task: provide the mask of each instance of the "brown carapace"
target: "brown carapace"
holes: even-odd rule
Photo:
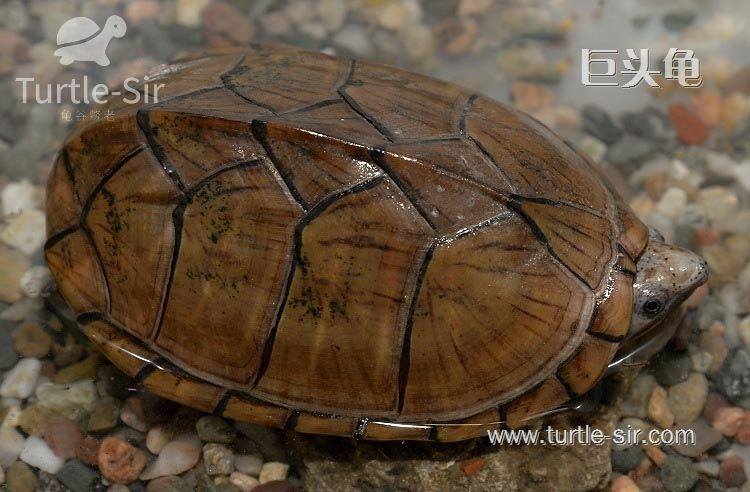
[[[109,116],[79,125],[65,143],[49,179],[47,260],[59,288],[86,333],[113,363],[150,391],[198,409],[231,418],[300,431],[372,439],[459,440],[481,435],[505,422],[512,426],[588,391],[599,380],[628,329],[632,312],[635,263],[648,242],[648,230],[613,192],[589,161],[531,117],[454,85],[391,67],[265,44],[248,50],[194,56],[165,67],[149,82],[165,84],[155,104],[109,103],[100,109]]]

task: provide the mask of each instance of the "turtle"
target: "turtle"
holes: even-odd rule
[[[60,64],[69,65],[76,61],[93,61],[102,66],[108,66],[110,61],[106,54],[106,50],[113,37],[120,38],[124,36],[127,30],[127,25],[123,18],[117,15],[111,15],[106,21],[104,27],[100,29],[94,21],[86,17],[76,17],[68,20],[61,26],[57,34],[57,43],[59,47],[53,55],[60,57]]]
[[[188,56],[157,69],[149,80],[163,84],[158,102],[134,104],[110,101],[100,109],[113,117],[81,122],[65,140],[48,182],[46,260],[58,288],[82,330],[110,361],[148,391],[199,410],[232,419],[302,432],[376,440],[462,441],[502,427],[519,427],[546,413],[579,405],[607,373],[657,352],[673,332],[685,299],[707,279],[707,265],[700,256],[670,244],[639,220],[592,161],[531,116],[456,85],[387,65],[277,45],[259,44],[249,48],[216,50]]]

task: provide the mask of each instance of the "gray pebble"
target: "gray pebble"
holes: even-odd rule
[[[622,450],[614,450],[612,454],[612,470],[624,474],[633,469],[636,468],[645,454],[641,448],[637,446],[632,446]]]
[[[687,458],[676,456],[668,456],[662,465],[661,472],[661,477],[662,483],[665,489],[671,492],[685,492],[691,489],[698,479],[698,473],[693,466],[692,462]]]
[[[623,132],[606,111],[596,106],[588,105],[581,110],[583,130],[590,135],[609,145],[615,144],[622,137]]]
[[[750,397],[750,352],[746,349],[740,347],[731,352],[725,361],[717,376],[717,383],[722,392],[731,400],[738,403]]]
[[[16,324],[4,320],[0,320],[0,370],[5,370],[9,369],[15,365],[19,358],[13,347],[13,339],[12,334]]]
[[[686,380],[691,370],[691,363],[689,355],[685,353],[663,352],[655,357],[652,361],[651,368],[651,372],[662,386],[671,386],[682,382]]]
[[[648,157],[654,152],[654,143],[646,139],[631,135],[626,135],[609,148],[606,155],[606,159],[614,164],[623,166],[630,165],[644,161]]]
[[[211,415],[207,415],[200,418],[196,424],[196,430],[200,439],[205,442],[223,443],[227,444],[233,442],[237,435],[237,431],[224,419],[220,417]]]
[[[663,25],[667,30],[674,31],[680,31],[690,26],[694,23],[696,16],[696,12],[692,10],[683,10],[670,12],[663,15],[661,20]]]
[[[95,489],[95,485],[99,481],[99,477],[98,473],[77,459],[73,459],[66,462],[57,474],[58,479],[73,492],[89,492]]]
[[[619,118],[626,132],[636,136],[651,140],[663,142],[667,142],[675,138],[675,132],[671,124],[662,113],[661,111],[654,107],[650,107],[641,111],[625,113]]]

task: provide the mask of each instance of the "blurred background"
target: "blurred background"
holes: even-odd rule
[[[169,469],[170,483],[133,479],[130,490],[182,490],[186,487],[246,492],[271,477],[290,487],[325,490],[463,489],[490,490],[505,483],[510,490],[536,483],[540,490],[750,490],[750,236],[750,4],[745,0],[252,0],[0,0],[0,375],[0,483],[11,491],[70,489],[77,492],[107,488],[113,480],[95,456],[99,441],[112,434],[130,442],[144,460],[155,461],[162,448],[148,446],[147,437],[169,442],[174,434],[162,420],[148,417],[150,399],[130,393],[130,386],[80,338],[72,337],[44,307],[40,296],[49,278],[41,253],[44,236],[44,188],[49,170],[66,134],[77,122],[94,117],[91,108],[62,91],[60,101],[38,103],[34,87],[45,100],[49,90],[73,80],[119,87],[127,77],[139,77],[173,58],[209,47],[241,46],[270,40],[334,54],[380,61],[454,82],[527,111],[591,155],[644,221],[660,230],[668,240],[700,252],[709,262],[712,280],[689,300],[691,310],[672,344],[643,372],[608,415],[607,426],[694,430],[698,443],[690,446],[650,445],[592,447],[573,461],[557,461],[530,449],[519,462],[482,447],[461,448],[461,459],[447,455],[404,462],[376,451],[334,459],[322,452],[313,456],[264,432],[187,414],[185,422],[204,422],[196,429],[195,460],[188,469]],[[111,39],[106,50],[110,65],[82,61],[63,66],[54,51],[94,36],[108,36],[106,22],[117,14],[128,24],[124,36]],[[689,50],[700,63],[701,88],[684,88],[678,80],[665,78],[664,60],[670,49]],[[617,74],[590,78],[616,86],[598,87],[583,84],[582,50],[617,50],[594,58],[611,58]],[[631,68],[648,68],[654,81],[626,89],[628,48],[640,55]],[[205,479],[199,460],[217,459],[255,455]],[[54,448],[61,436],[89,444],[89,452]],[[29,101],[23,102],[21,78],[33,78]],[[183,411],[158,401],[157,416]],[[43,370],[33,373],[19,360],[38,360]],[[225,442],[225,449],[206,451],[205,444]],[[603,73],[606,62],[591,64],[590,72]],[[91,21],[74,25],[65,22],[81,15]],[[71,385],[82,393],[70,398]]]

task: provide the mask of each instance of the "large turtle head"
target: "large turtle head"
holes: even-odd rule
[[[659,233],[652,229],[647,247],[638,261],[634,285],[634,308],[628,337],[634,336],[664,322],[675,310],[679,310],[682,303],[693,291],[707,280],[708,270],[705,260],[691,251],[667,244]]]
[[[657,231],[651,230],[648,245],[638,261],[633,288],[633,313],[629,330],[617,356],[610,366],[617,366],[624,362],[636,362],[645,360],[660,350],[673,335],[683,314],[682,304],[693,291],[707,280],[708,268],[704,259],[691,251],[667,244]]]

